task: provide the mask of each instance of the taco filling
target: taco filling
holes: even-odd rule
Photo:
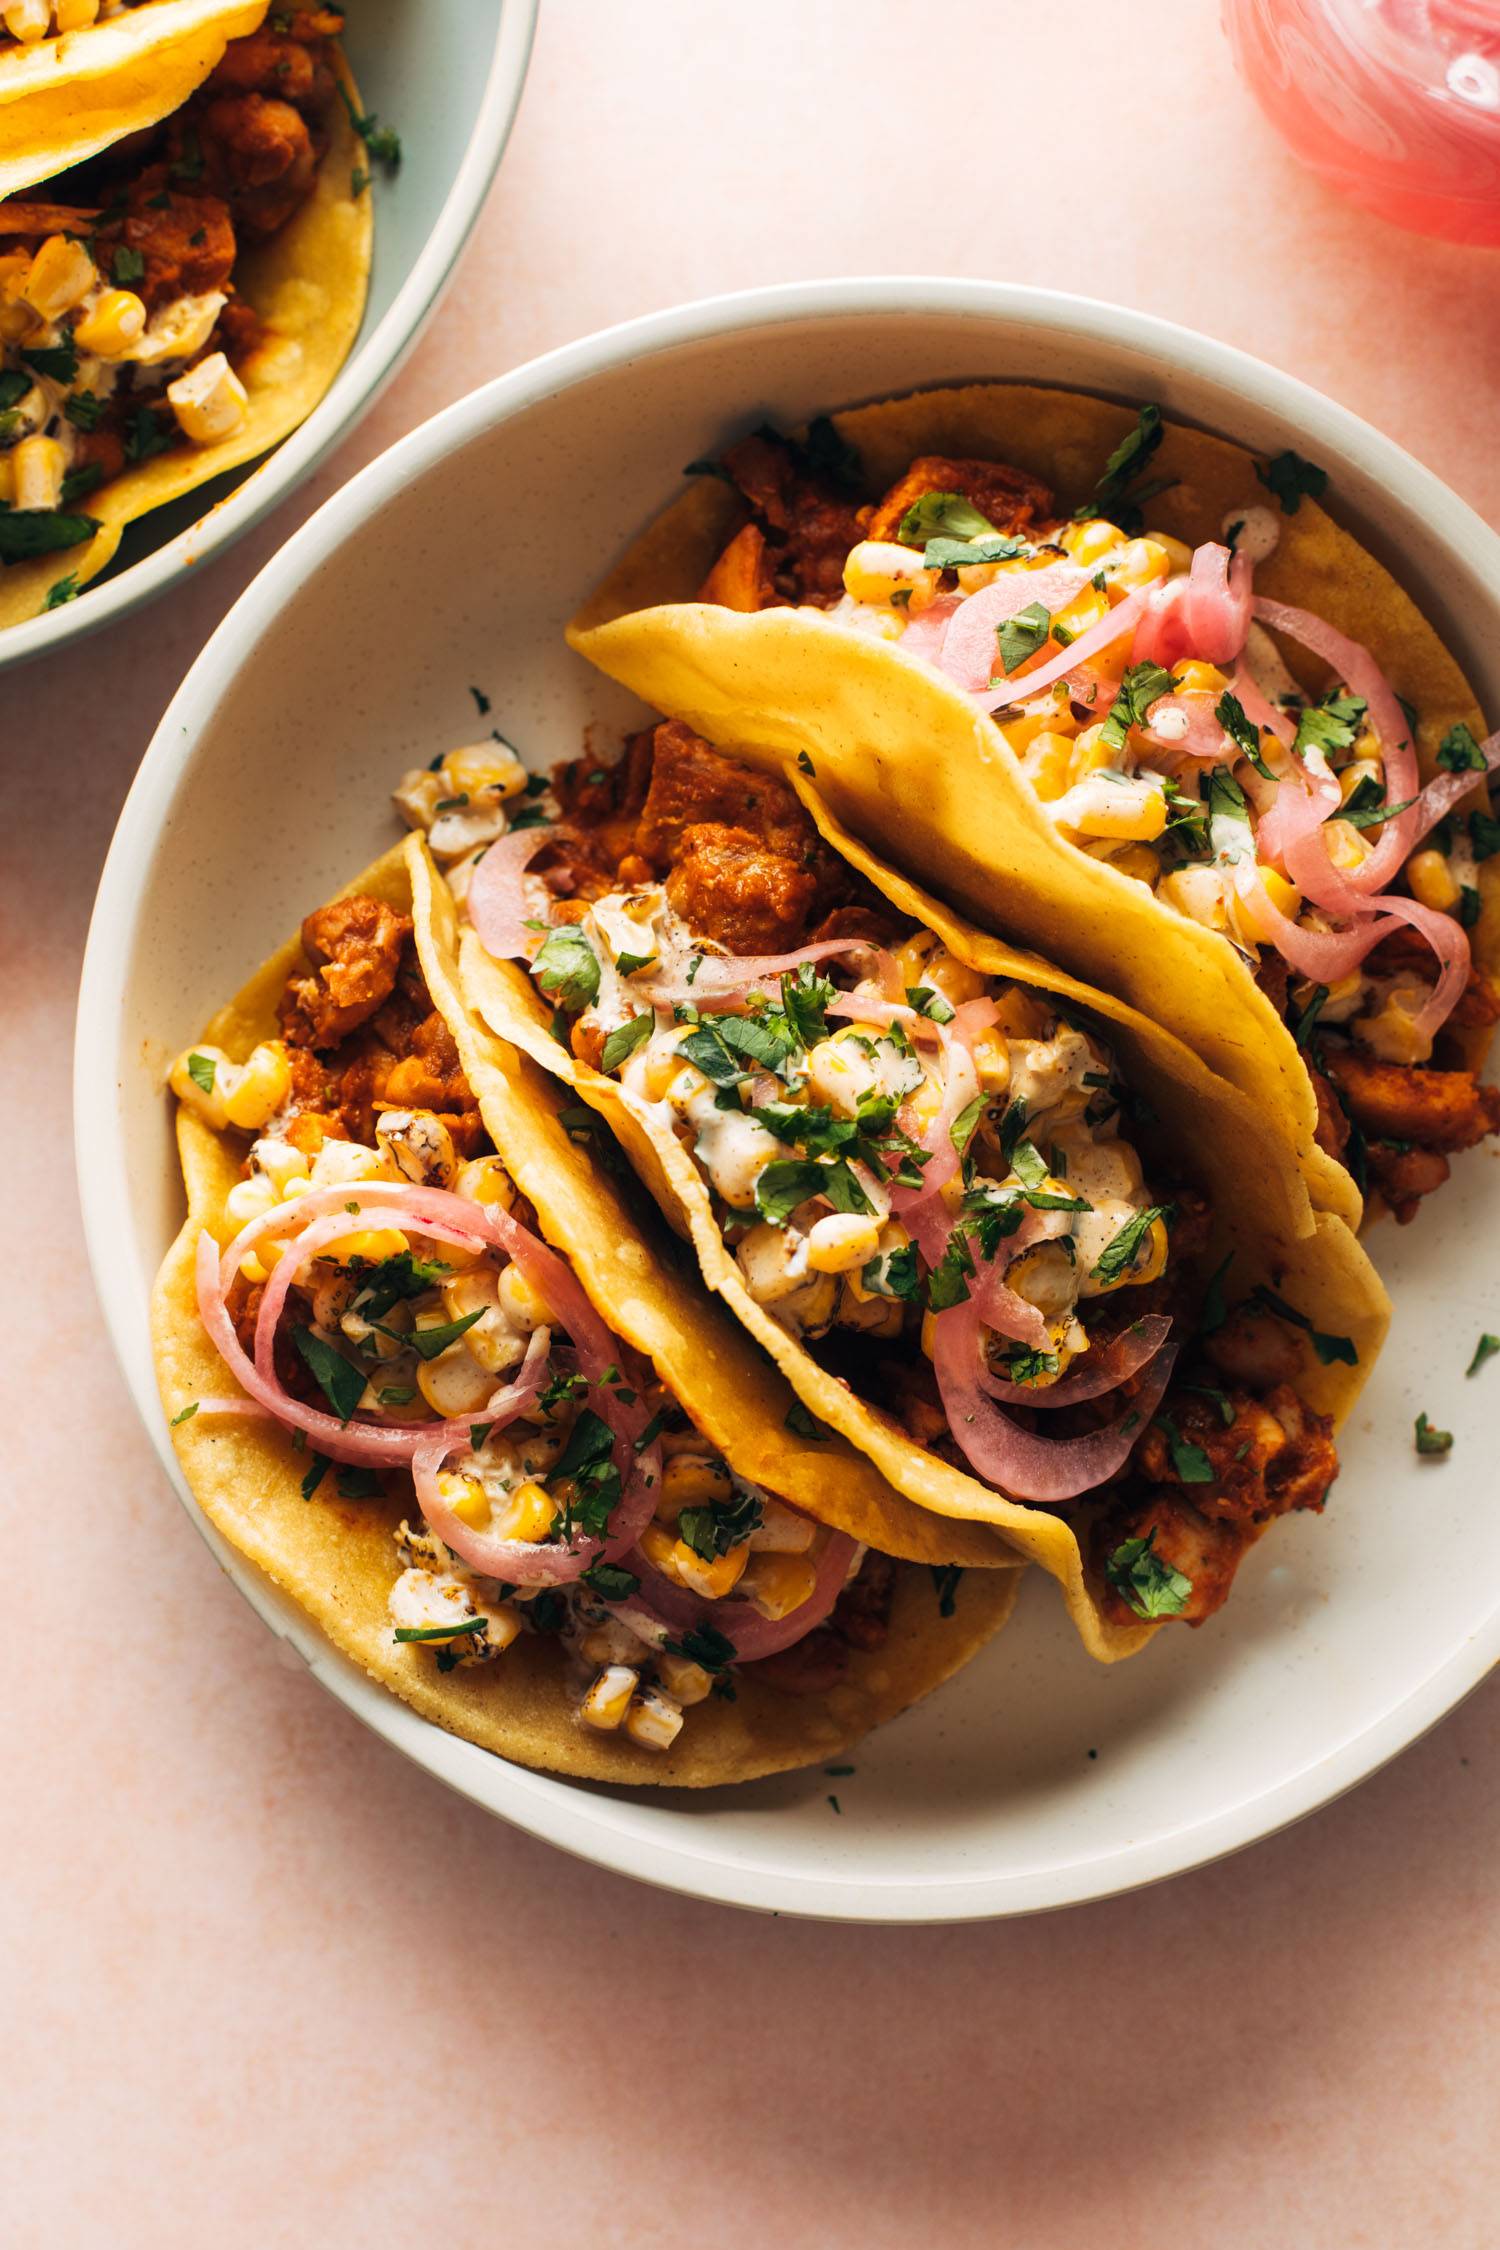
[[[160,456],[189,456],[237,438],[251,413],[245,370],[270,341],[258,310],[235,286],[242,253],[273,243],[312,196],[343,92],[337,44],[342,15],[315,8],[278,12],[264,29],[231,43],[204,85],[166,121],[34,191],[0,203],[0,561],[11,566],[85,545],[99,529],[89,499],[131,469]]]
[[[749,1297],[868,1406],[897,1419],[914,1443],[1012,1499],[1051,1508],[1096,1501],[1093,1544],[1109,1616],[1203,1620],[1223,1602],[1239,1558],[1279,1513],[1322,1506],[1337,1466],[1330,1421],[1298,1396],[1299,1314],[1269,1296],[1226,1316],[1205,1266],[1211,1216],[1204,1196],[1162,1174],[1151,1131],[1098,1028],[1048,993],[979,972],[893,908],[825,843],[789,785],[725,758],[679,722],[635,735],[617,764],[578,760],[525,797],[496,747],[454,753],[438,773],[407,775],[396,803],[428,837],[488,954],[521,962],[578,1062],[619,1081],[635,1114],[653,1117],[690,1155]],[[1322,1336],[1319,1351],[1353,1360],[1347,1338]]]
[[[1092,504],[1064,517],[1040,479],[998,461],[921,455],[874,505],[859,505],[859,463],[826,420],[799,442],[762,430],[729,450],[718,467],[741,494],[749,516],[718,557],[698,598],[741,611],[800,606],[892,643],[992,715],[1061,839],[1149,887],[1165,907],[1223,936],[1248,962],[1304,1052],[1318,1098],[1320,1147],[1377,1188],[1402,1221],[1448,1176],[1448,1157],[1500,1128],[1500,1093],[1463,1066],[1500,1013],[1500,995],[1472,957],[1469,934],[1482,912],[1478,869],[1500,846],[1484,783],[1500,764],[1500,734],[1480,743],[1465,724],[1447,732],[1425,787],[1417,770],[1415,715],[1396,699],[1369,650],[1306,610],[1255,596],[1252,572],[1278,542],[1277,512],[1248,500],[1225,520],[1222,539],[1191,548],[1163,532],[1140,533],[1138,505],[1159,487],[1138,481],[1163,430],[1151,407],[1109,462]],[[1297,685],[1281,649],[1301,650],[1329,675],[1320,697]]]
[[[895,1581],[891,1563],[739,1476],[652,1372],[610,1334],[562,1256],[547,1246],[488,1137],[449,1029],[425,987],[410,919],[381,897],[353,893],[308,916],[301,933],[308,967],[289,978],[279,1000],[281,1038],[264,1040],[238,1064],[212,1045],[187,1049],[170,1072],[177,1099],[215,1133],[243,1135],[243,1173],[226,1198],[226,1245],[205,1229],[196,1248],[197,1305],[204,1328],[245,1396],[197,1398],[177,1418],[262,1415],[289,1433],[305,1467],[302,1497],[347,1502],[397,1497],[407,1506],[387,1601],[392,1645],[415,1647],[442,1672],[493,1664],[525,1634],[545,1636],[563,1656],[559,1680],[583,1727],[668,1752],[697,1704],[732,1695],[741,1672],[794,1692],[824,1693],[858,1652],[883,1645]]]

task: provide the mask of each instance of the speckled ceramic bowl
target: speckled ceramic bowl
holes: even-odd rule
[[[400,365],[442,295],[500,162],[524,83],[539,0],[349,0],[345,42],[364,104],[402,133],[403,159],[397,175],[376,178],[375,252],[368,300],[355,348],[307,421],[261,462],[221,478],[130,526],[114,563],[74,602],[0,634],[0,670],[87,634],[161,594],[188,569],[202,564],[266,516],[356,424]]]
[[[629,706],[562,645],[561,624],[604,565],[675,487],[681,466],[748,421],[970,376],[1049,381],[1140,399],[1273,452],[1290,444],[1331,471],[1333,503],[1395,566],[1462,653],[1491,711],[1500,711],[1500,542],[1434,478],[1376,433],[1283,374],[1163,322],[1062,296],[958,281],[810,284],[665,312],[567,348],[491,384],[404,440],[325,505],[255,580],[210,642],[165,717],[124,812],[100,890],[80,1003],[77,1130],[87,1234],[108,1323],[142,1415],[188,1510],[157,1402],[147,1339],[147,1287],[181,1213],[161,1067],[307,908],[393,838],[384,795],[403,767],[466,738],[476,686],[535,765],[576,751],[585,722],[629,717]],[[1016,1622],[960,1680],[862,1746],[834,1793],[818,1771],[697,1798],[593,1790],[513,1768],[431,1727],[328,1649],[312,1626],[196,1520],[231,1576],[292,1653],[367,1723],[441,1779],[521,1826],[609,1866],[710,1898],[850,1920],[945,1920],[1049,1908],[1169,1875],[1266,1834],[1354,1784],[1455,1704],[1500,1654],[1500,1534],[1491,1443],[1500,1363],[1472,1383],[1463,1374],[1479,1330],[1495,1326],[1493,1234],[1500,1211],[1500,1160],[1476,1153],[1413,1229],[1381,1229],[1371,1245],[1397,1298],[1392,1340],[1346,1435],[1344,1470],[1327,1517],[1291,1519],[1247,1561],[1229,1609],[1204,1632],[1167,1632],[1135,1661],[1105,1671],[1083,1656],[1047,1580],[1023,1586]],[[1419,1462],[1410,1435],[1419,1408],[1457,1436],[1447,1461]]]

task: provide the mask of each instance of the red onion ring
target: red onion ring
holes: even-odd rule
[[[1008,693],[996,705],[993,690],[980,698],[985,708],[1010,708],[1040,693],[1060,679],[1084,672],[1096,655],[1136,629],[1145,609],[1148,597],[1143,589],[1129,595],[1103,619],[1040,668],[1015,677],[1015,693]]]
[[[1005,1494],[1024,1501],[1059,1504],[1095,1490],[1125,1466],[1139,1433],[1159,1404],[1178,1354],[1171,1344],[1160,1351],[1148,1379],[1127,1411],[1108,1426],[1074,1439],[1051,1439],[1023,1429],[1000,1410],[983,1388],[979,1308],[972,1301],[945,1310],[936,1323],[935,1368],[951,1433],[977,1474]]]
[[[958,591],[942,593],[925,611],[910,617],[896,645],[909,655],[936,664],[941,664],[941,655],[950,621],[968,597]]]
[[[529,960],[535,951],[539,933],[525,924],[538,918],[526,895],[523,878],[531,860],[548,840],[549,832],[545,827],[508,832],[489,846],[473,870],[465,900],[468,917],[486,951],[496,958]]]
[[[753,1662],[794,1644],[827,1618],[842,1591],[858,1544],[845,1533],[831,1532],[815,1568],[813,1591],[805,1602],[781,1619],[766,1618],[747,1599],[708,1600],[664,1578],[638,1551],[627,1557],[628,1566],[641,1578],[638,1595],[611,1607],[628,1626],[646,1625],[648,1639],[652,1628],[663,1625],[679,1634],[710,1626],[733,1643],[737,1662]]]
[[[965,691],[978,694],[988,691],[998,661],[996,635],[1000,626],[1037,602],[1051,615],[1064,608],[1089,585],[1091,572],[1074,563],[1055,563],[1035,572],[1020,571],[1000,577],[963,599],[948,625],[939,656],[940,668]],[[1023,693],[1030,692],[1035,675],[1018,675],[1016,683]]]
[[[1044,1409],[1059,1408],[1084,1402],[1114,1389],[1154,1359],[1167,1342],[1172,1323],[1169,1318],[1154,1314],[1145,1316],[1098,1349],[1091,1349],[1084,1358],[1055,1382],[1039,1385],[1016,1384],[995,1376],[982,1360],[978,1381],[986,1393],[1002,1403]]]
[[[980,1090],[971,1051],[971,1040],[996,1020],[999,1008],[994,1000],[981,998],[961,1004],[951,1024],[942,1027],[945,1073],[944,1097],[939,1112],[919,1133],[908,1102],[898,1114],[898,1123],[928,1154],[920,1188],[894,1186],[891,1192],[891,1207],[906,1226],[930,1268],[940,1263],[954,1223],[941,1191],[959,1169],[960,1155],[952,1140],[952,1125]]]

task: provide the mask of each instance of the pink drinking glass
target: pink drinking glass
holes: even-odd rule
[[[1469,244],[1500,246],[1500,0],[1223,0],[1223,21],[1239,67],[1261,105],[1296,155],[1341,192],[1399,226]]]

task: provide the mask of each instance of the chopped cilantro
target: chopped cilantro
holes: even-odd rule
[[[963,494],[936,491],[923,494],[902,516],[897,533],[899,542],[915,545],[943,535],[959,541],[968,541],[996,535],[994,525]]]
[[[55,345],[23,347],[20,354],[24,364],[34,372],[65,386],[71,385],[78,373],[79,357],[77,346],[70,335],[64,334],[64,340]]]
[[[199,1401],[192,1401],[171,1419],[169,1426],[173,1428],[178,1427],[195,1416],[198,1411]]]
[[[863,482],[863,466],[858,451],[843,438],[833,420],[826,414],[810,421],[804,441],[787,440],[793,454],[807,473],[828,483],[847,497],[859,496]]]
[[[809,777],[815,777],[815,769],[812,759],[805,749],[800,749],[797,754],[796,763],[799,770]]]
[[[364,144],[374,162],[393,172],[400,167],[403,152],[399,134],[395,129],[382,125],[375,113],[360,113],[346,87],[340,81],[339,90],[354,130]]]
[[[1383,786],[1367,775],[1361,781],[1337,816],[1356,829],[1361,830],[1380,825],[1407,809],[1417,801],[1413,798],[1391,805],[1383,800]],[[1373,800],[1366,792],[1374,791]]]
[[[105,410],[107,402],[89,390],[72,393],[64,402],[64,412],[68,421],[81,430],[90,431],[96,428]]]
[[[1468,828],[1472,849],[1477,860],[1485,860],[1500,853],[1500,821],[1487,812],[1476,810],[1469,817]]]
[[[919,1283],[916,1247],[909,1243],[892,1251],[878,1253],[866,1262],[861,1272],[862,1285],[873,1294],[910,1302],[918,1301]]]
[[[1039,602],[1033,602],[996,628],[1001,672],[1008,677],[1043,646],[1051,630],[1051,613]]]
[[[1454,1441],[1452,1432],[1439,1429],[1431,1425],[1426,1414],[1422,1412],[1417,1415],[1414,1427],[1415,1449],[1419,1455],[1430,1457],[1446,1456],[1452,1449]]]
[[[564,1537],[571,1537],[575,1531],[587,1537],[604,1537],[621,1491],[620,1473],[613,1459],[613,1433],[600,1416],[587,1407],[579,1414],[552,1475],[554,1496],[564,1501],[561,1525]]]
[[[1114,751],[1124,750],[1129,726],[1144,724],[1151,705],[1159,698],[1171,693],[1174,685],[1171,673],[1158,664],[1145,662],[1128,667],[1103,724],[1101,739]]]
[[[678,1640],[666,1640],[663,1645],[667,1651],[697,1665],[711,1674],[723,1673],[736,1659],[735,1644],[711,1624],[685,1631]]]
[[[415,1350],[421,1360],[425,1363],[436,1359],[481,1318],[485,1308],[481,1306],[474,1311],[452,1321],[415,1328],[400,1340]]]
[[[1139,1617],[1153,1619],[1181,1614],[1192,1592],[1192,1580],[1154,1552],[1156,1527],[1143,1538],[1128,1539],[1115,1548],[1105,1563],[1105,1576]]]
[[[145,255],[137,249],[122,245],[114,250],[111,269],[113,278],[117,285],[125,287],[144,278],[146,271]]]
[[[606,1073],[612,1072],[651,1036],[655,1018],[651,1012],[645,1012],[629,1020],[612,1031],[606,1039],[602,1050],[600,1067]]]
[[[1329,480],[1326,471],[1302,457],[1293,450],[1287,449],[1264,465],[1257,463],[1254,468],[1257,479],[1276,499],[1282,511],[1289,515],[1297,512],[1304,497],[1317,498],[1325,491]]]
[[[10,510],[0,511],[0,565],[9,566],[32,560],[43,555],[60,552],[87,542],[99,528],[96,520],[85,515],[49,510]]]
[[[701,1560],[712,1562],[746,1540],[760,1525],[763,1515],[762,1503],[752,1492],[743,1492],[725,1501],[683,1509],[678,1519],[678,1535]]]
[[[1259,1285],[1253,1292],[1253,1298],[1264,1308],[1308,1334],[1319,1360],[1324,1364],[1339,1362],[1358,1365],[1358,1352],[1352,1338],[1317,1331],[1310,1319],[1265,1285]]]
[[[602,1599],[608,1601],[620,1601],[630,1598],[639,1590],[640,1578],[621,1565],[600,1561],[582,1573],[582,1583]]]
[[[1167,1436],[1169,1452],[1174,1472],[1180,1481],[1186,1483],[1212,1483],[1215,1479],[1215,1473],[1209,1457],[1203,1449],[1191,1441],[1183,1438],[1174,1421],[1165,1414],[1159,1414],[1156,1421]]]
[[[1469,727],[1461,721],[1446,733],[1437,751],[1436,762],[1442,768],[1451,772],[1471,771],[1482,772],[1486,767],[1485,755]]]
[[[1481,1334],[1472,1359],[1466,1370],[1466,1375],[1471,1377],[1478,1373],[1490,1358],[1500,1353],[1500,1337],[1487,1332]]]
[[[930,987],[920,985],[905,988],[906,1001],[917,1013],[940,1025],[952,1022],[956,1012],[953,1006],[941,993]]]
[[[1224,1258],[1211,1276],[1204,1290],[1198,1326],[1199,1335],[1209,1335],[1222,1328],[1227,1318],[1227,1308],[1223,1288],[1224,1278],[1235,1254],[1231,1251]]]
[[[347,1425],[356,1410],[365,1387],[366,1378],[362,1372],[309,1327],[299,1326],[292,1330],[294,1344],[340,1422]]]
[[[769,1224],[784,1225],[801,1205],[819,1194],[827,1198],[836,1212],[868,1214],[873,1207],[846,1159],[837,1158],[829,1164],[794,1159],[776,1160],[765,1166],[755,1182],[756,1209]]]
[[[1246,757],[1263,776],[1271,778],[1271,770],[1263,758],[1260,747],[1260,729],[1248,718],[1241,701],[1227,688],[1220,696],[1215,708],[1215,716],[1239,752]]]
[[[994,534],[968,539],[940,536],[927,539],[924,554],[924,568],[937,571],[973,565],[991,564],[1021,557],[1031,552],[1026,541],[1007,535]]]
[[[212,1094],[216,1077],[216,1064],[213,1058],[198,1052],[192,1052],[188,1057],[187,1064],[188,1074],[193,1083],[206,1095]]]
[[[1106,516],[1130,536],[1141,530],[1141,509],[1145,500],[1165,489],[1172,480],[1159,479],[1142,485],[1134,481],[1156,451],[1165,435],[1159,405],[1149,404],[1139,410],[1136,424],[1109,456],[1091,498],[1073,511],[1073,521],[1083,521],[1095,516]]]
[[[1363,698],[1334,693],[1318,704],[1308,706],[1300,713],[1293,748],[1295,756],[1305,758],[1310,748],[1319,748],[1326,756],[1351,750],[1368,711]]]
[[[532,961],[532,972],[539,986],[560,1005],[579,1013],[597,998],[600,979],[600,963],[586,935],[577,924],[564,924],[550,931]]]
[[[473,1615],[448,1623],[427,1627],[396,1627],[392,1637],[400,1644],[450,1641],[455,1638],[484,1635],[488,1628],[488,1619],[479,1615]]]
[[[1168,1217],[1171,1206],[1153,1206],[1135,1214],[1112,1237],[1091,1270],[1091,1278],[1113,1283],[1130,1271],[1150,1230],[1157,1220]]]
[[[798,1045],[810,1051],[827,1033],[826,1011],[836,995],[832,981],[818,973],[814,964],[803,962],[794,973],[784,973],[781,979],[782,1010]]]
[[[819,1422],[799,1400],[793,1400],[784,1417],[784,1426],[794,1434],[810,1442],[824,1442],[828,1434],[823,1424]]]
[[[301,1482],[301,1495],[305,1501],[312,1499],[332,1464],[331,1459],[315,1451],[311,1456],[308,1469]]]
[[[167,426],[147,405],[141,404],[132,415],[123,440],[126,459],[137,464],[173,448],[178,441],[178,432]]]
[[[989,1097],[982,1092],[973,1098],[953,1120],[950,1129],[950,1139],[961,1157],[966,1152],[968,1145],[985,1113]]]
[[[1328,986],[1319,983],[1313,989],[1306,1006],[1295,1015],[1290,1024],[1295,1044],[1304,1051],[1308,1049],[1313,1039],[1319,1015],[1328,997]]]

